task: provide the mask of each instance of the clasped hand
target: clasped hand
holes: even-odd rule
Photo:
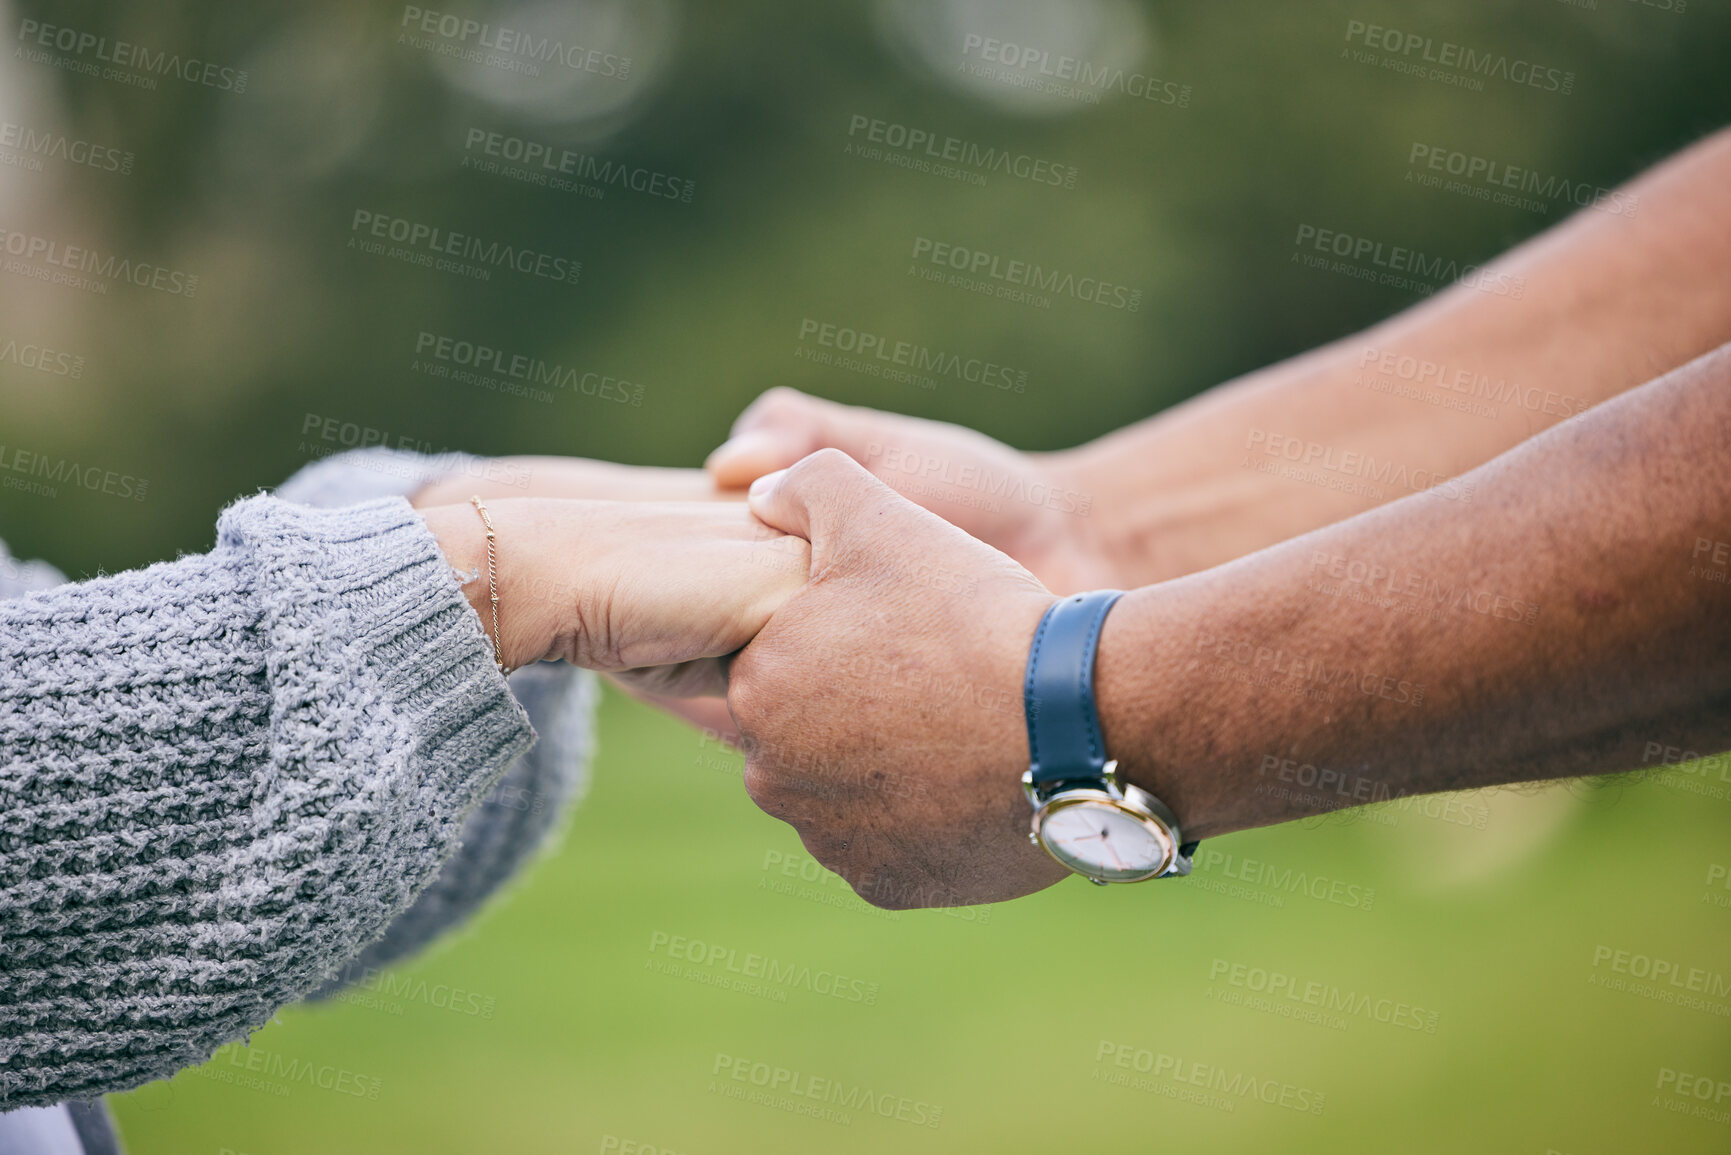
[[[1020,688],[1029,640],[1054,595],[1027,568],[963,529],[906,499],[845,453],[756,437],[744,446],[756,463],[724,448],[711,470],[722,481],[754,481],[746,505],[699,473],[527,458],[539,497],[486,496],[499,533],[500,645],[508,667],[550,657],[604,671],[688,718],[715,716],[673,698],[726,694],[726,722],[745,752],[745,788],[761,809],[795,827],[809,852],[876,905],[895,909],[1006,900],[1053,884],[1065,871],[1027,841],[1029,811],[1018,784],[1028,759]],[[485,549],[479,520],[455,478],[420,495],[428,522],[459,572],[478,611],[486,606]],[[971,527],[1002,539],[1023,540],[1064,582],[1097,576],[1103,568],[1080,549],[1066,551],[1050,524],[1018,526],[1000,517]],[[969,434],[952,451],[985,454],[993,468],[1014,468],[1007,449]],[[941,447],[951,428],[925,423],[898,432]],[[792,401],[785,394],[771,406],[785,424]],[[589,500],[636,495],[659,500]]]

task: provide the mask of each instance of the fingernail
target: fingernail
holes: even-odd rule
[[[763,498],[769,494],[786,474],[787,470],[783,469],[765,475],[755,480],[749,488],[749,495],[754,498]]]

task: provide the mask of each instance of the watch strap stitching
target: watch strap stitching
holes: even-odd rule
[[[1035,698],[1035,675],[1043,642],[1054,614],[1063,602],[1055,602],[1043,615],[1035,634],[1031,647],[1024,680],[1024,700],[1025,722],[1029,740],[1031,764],[1036,767],[1041,764],[1038,742],[1038,728],[1036,723],[1037,705]]]
[[[1084,643],[1081,690],[1084,716],[1091,760],[1103,766],[1105,758],[1094,688],[1094,670],[1098,644],[1106,616],[1121,595],[1114,590],[1114,596],[1102,599],[1093,612]]]

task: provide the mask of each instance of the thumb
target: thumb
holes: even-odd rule
[[[729,440],[710,454],[704,465],[721,489],[740,488],[769,472],[785,469],[820,448],[835,447],[859,459],[872,438],[862,411],[781,387],[764,392],[736,419]]]
[[[844,548],[878,526],[878,519],[908,502],[839,450],[828,448],[815,452],[789,468],[761,477],[752,484],[747,502],[753,515],[773,529],[800,537],[812,543],[811,572],[815,575],[848,551]]]
[[[735,434],[708,456],[704,465],[715,485],[722,490],[738,489],[769,473],[786,468],[818,446],[818,438],[808,430],[782,428],[749,430]]]

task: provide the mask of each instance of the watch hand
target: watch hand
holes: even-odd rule
[[[1128,870],[1128,867],[1109,840],[1107,831],[1102,830],[1100,837],[1103,844],[1115,861],[1120,869]]]

